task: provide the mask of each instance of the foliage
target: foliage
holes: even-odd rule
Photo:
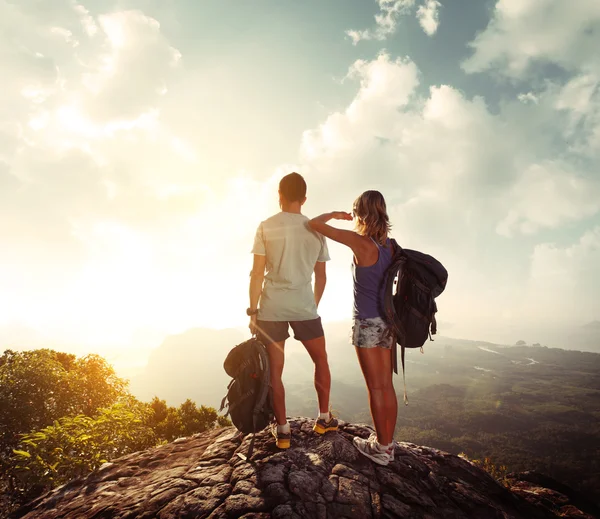
[[[114,370],[102,357],[91,355],[79,358],[74,355],[47,349],[20,352],[6,351],[0,358],[0,505],[0,516],[9,509],[45,491],[96,469],[106,461],[180,437],[231,424],[226,418],[219,416],[214,408],[197,405],[189,399],[178,407],[171,407],[156,397],[149,403],[141,402],[127,392],[127,382],[116,375]]]
[[[46,349],[16,352],[7,349],[0,358],[0,466],[15,447],[21,434],[47,426],[62,417],[82,414],[88,416],[94,415],[100,408],[110,406],[126,394],[127,382],[117,376],[112,368],[103,358],[96,355],[88,355],[79,359],[74,355]]]
[[[232,425],[231,422],[226,418],[218,416],[217,412],[214,408],[202,406],[198,407],[194,402],[188,399],[177,408],[168,406],[165,400],[154,397],[152,401],[148,405],[151,411],[147,424],[153,429],[160,440],[171,441],[182,436],[188,436],[205,431],[212,428]]]
[[[503,485],[507,487],[509,486],[507,478],[508,472],[509,474],[508,468],[504,465],[499,465],[494,462],[490,457],[485,457],[482,459],[469,459],[465,453],[460,453],[457,455],[469,461],[475,465],[489,473],[494,479]]]
[[[13,474],[19,477],[17,492],[28,497],[93,471],[107,461],[132,452],[147,448],[156,444],[155,432],[145,423],[148,408],[130,401],[117,403],[103,409],[94,417],[82,415],[61,418],[52,425],[22,436],[19,448],[13,451]]]
[[[228,427],[233,425],[231,421],[226,417],[222,416],[218,416],[217,421],[217,426],[220,427]]]

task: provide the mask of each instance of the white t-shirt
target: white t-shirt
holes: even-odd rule
[[[260,223],[256,233],[252,253],[266,256],[266,274],[259,307],[258,319],[268,321],[304,321],[314,319],[318,317],[312,286],[312,276],[316,262],[324,262],[330,259],[325,238],[311,229],[308,224],[309,219],[302,214],[281,212]]]

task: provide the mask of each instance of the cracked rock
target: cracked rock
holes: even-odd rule
[[[250,438],[241,436],[232,428],[213,430],[158,447],[113,460],[86,477],[77,479],[38,498],[12,515],[12,519],[145,519],[344,519],[418,518],[422,519],[495,518],[511,519],[590,518],[600,515],[594,505],[564,486],[548,478],[530,473],[510,476],[510,488],[501,485],[476,466],[458,457],[438,450],[402,442],[396,447],[395,460],[386,467],[379,466],[359,454],[352,444],[352,436],[368,437],[372,431],[367,425],[340,423],[340,430],[320,436],[312,431],[312,419],[298,418],[290,421],[292,428],[292,447],[280,452],[266,429],[256,435],[255,451],[251,460],[245,462],[237,454],[246,454]]]

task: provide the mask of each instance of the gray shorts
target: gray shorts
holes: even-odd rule
[[[354,346],[361,348],[370,348],[381,347],[389,349],[393,346],[396,339],[391,326],[380,317],[364,319],[355,319],[352,328],[351,341]]]
[[[315,319],[304,321],[269,321],[257,320],[258,333],[257,335],[259,340],[266,345],[276,342],[282,342],[290,337],[289,330],[290,325],[294,333],[294,338],[299,341],[306,341],[325,336],[320,317]]]

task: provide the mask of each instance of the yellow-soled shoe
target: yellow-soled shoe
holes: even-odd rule
[[[276,425],[272,425],[271,432],[276,441],[276,446],[280,449],[286,449],[290,448],[291,442],[291,433],[283,433],[278,431]]]
[[[334,416],[330,414],[330,420],[328,421],[320,418],[316,420],[313,429],[317,433],[321,435],[331,431],[337,431],[339,426],[338,421]]]

